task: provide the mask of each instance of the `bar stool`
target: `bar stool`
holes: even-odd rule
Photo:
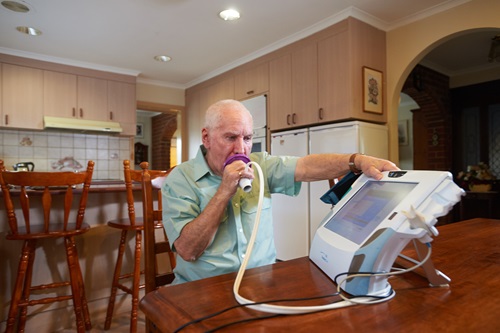
[[[130,332],[137,332],[138,302],[139,304],[139,290],[145,287],[140,282],[141,276],[144,272],[141,269],[142,235],[144,230],[143,217],[137,217],[135,211],[134,205],[133,188],[134,183],[141,184],[143,170],[136,170],[130,169],[130,161],[125,159],[123,163],[124,169],[124,175],[127,197],[128,213],[129,217],[110,221],[107,223],[109,227],[115,228],[122,231],[118,248],[118,252],[107,311],[104,329],[109,330],[111,325],[118,288],[119,289],[132,296],[132,302],[130,328]],[[134,263],[133,272],[122,273],[123,258],[126,246],[128,232],[133,232],[135,236]],[[123,283],[132,279],[132,286],[130,287]],[[156,224],[155,229],[163,229],[162,224]],[[164,175],[167,171],[159,171],[158,175]]]
[[[91,323],[85,293],[84,284],[75,241],[75,236],[81,235],[90,230],[90,226],[83,222],[89,189],[93,172],[94,162],[89,161],[85,172],[16,172],[6,171],[3,160],[0,160],[0,182],[6,209],[6,214],[10,230],[6,236],[7,240],[23,241],[23,245],[16,278],[14,285],[6,327],[6,332],[24,332],[27,319],[28,306],[72,300],[77,324],[77,332],[84,332],[91,329]],[[33,269],[38,240],[63,238],[68,266],[68,281],[54,281],[47,284],[32,285]],[[71,286],[71,294],[40,298],[30,298],[31,291],[43,292],[44,291]],[[30,197],[32,202],[41,195],[42,205],[42,220],[40,224],[30,213],[37,212],[35,208],[30,210]],[[76,212],[71,212],[75,187],[83,185],[81,195]],[[52,202],[63,202],[64,212],[60,214],[53,209]],[[64,195],[64,201],[53,198],[55,191],[54,187],[58,187],[56,192]],[[16,217],[16,210],[19,206],[22,211],[22,216]]]

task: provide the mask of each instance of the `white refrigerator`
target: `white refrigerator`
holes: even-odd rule
[[[252,152],[260,152],[267,151],[267,128],[266,124],[267,114],[267,95],[262,95],[254,97],[241,101],[241,102],[249,111],[252,115],[253,119],[253,141]]]
[[[305,222],[309,219],[309,214],[308,205],[303,204],[309,200],[309,184],[303,182],[299,196],[293,197],[280,194],[273,194],[272,199],[273,219],[275,243],[278,260],[287,260],[304,256],[304,253],[308,253],[309,244],[304,241],[304,235],[308,235],[309,227]],[[301,129],[271,135],[271,154],[276,155],[283,155],[304,156],[308,154],[308,129]]]
[[[388,131],[385,125],[374,124],[358,121],[352,121],[341,123],[312,127],[305,129],[271,134],[271,155],[285,155],[303,156],[307,154],[326,153],[353,153],[357,152],[382,158],[388,158]],[[328,180],[309,183],[303,183],[301,192],[297,198],[280,195],[273,196],[273,212],[275,239],[278,259],[286,260],[309,255],[309,248],[316,231],[323,219],[332,208],[319,199],[329,188]],[[303,135],[296,134],[302,130]]]

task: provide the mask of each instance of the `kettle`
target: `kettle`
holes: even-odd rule
[[[13,166],[15,172],[16,171],[33,171],[34,169],[34,163],[30,162],[21,162],[19,163],[18,163]]]

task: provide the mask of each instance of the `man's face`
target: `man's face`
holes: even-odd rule
[[[235,154],[244,154],[248,156],[250,154],[252,146],[253,125],[251,117],[249,115],[236,112],[234,113],[228,113],[223,119],[221,124],[216,128],[209,130],[205,128],[202,131],[202,137],[203,143],[207,150],[206,158],[209,165],[213,172],[221,176],[223,172],[223,166],[227,158]]]

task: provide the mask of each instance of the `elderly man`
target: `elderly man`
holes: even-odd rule
[[[174,251],[178,254],[174,283],[180,283],[222,274],[237,271],[244,257],[253,226],[258,202],[259,182],[254,182],[251,192],[245,192],[237,185],[241,178],[254,179],[253,168],[246,168],[245,162],[238,160],[225,166],[225,160],[236,154],[245,154],[262,168],[264,181],[264,199],[260,225],[253,252],[248,264],[248,268],[274,263],[276,259],[273,232],[271,206],[271,193],[280,193],[293,196],[299,193],[302,182],[306,182],[331,179],[344,175],[350,170],[357,170],[377,179],[381,177],[381,171],[398,170],[392,162],[359,154],[319,154],[302,157],[284,156],[273,156],[266,153],[251,153],[253,125],[251,114],[240,102],[233,100],[222,100],[209,107],[206,113],[205,124],[202,130],[202,144],[195,158],[179,165],[172,171],[163,184],[162,191],[164,205],[163,222]]]

